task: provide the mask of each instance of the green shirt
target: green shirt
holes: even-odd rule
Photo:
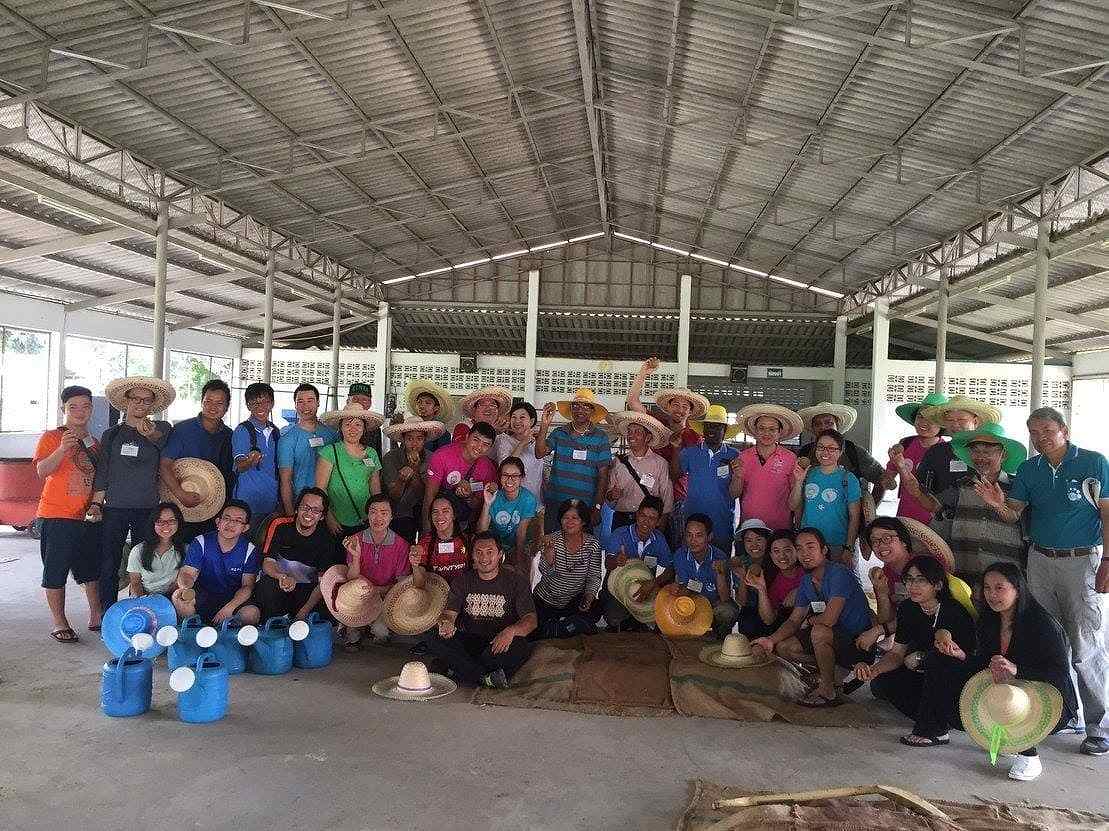
[[[381,468],[380,460],[375,450],[367,446],[364,458],[355,458],[350,455],[342,441],[320,448],[317,455],[332,464],[331,475],[326,487],[332,513],[341,525],[348,527],[364,524],[366,520],[366,503],[370,496],[370,483],[373,474]]]

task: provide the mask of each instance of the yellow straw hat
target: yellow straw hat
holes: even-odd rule
[[[557,402],[557,409],[560,415],[567,420],[571,420],[571,405],[575,403],[586,403],[593,407],[591,419],[594,424],[604,420],[608,414],[607,409],[599,402],[591,389],[583,387],[577,389],[570,399]]]
[[[741,424],[728,424],[728,411],[721,405],[714,404],[709,406],[703,418],[696,420],[690,420],[689,427],[696,433],[703,435],[703,424],[708,423],[725,424],[724,439],[734,438],[742,429]]]
[[[713,620],[713,611],[708,599],[698,594],[692,597],[676,595],[679,588],[674,583],[661,588],[655,598],[655,620],[661,634],[670,637],[699,637],[710,630]]]

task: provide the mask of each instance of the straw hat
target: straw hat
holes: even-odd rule
[[[676,595],[679,588],[674,583],[661,588],[655,598],[655,620],[661,634],[670,637],[699,637],[710,630],[713,620],[713,611],[708,599],[700,595],[690,597]]]
[[[425,433],[427,439],[434,439],[446,432],[443,424],[437,421],[425,421],[416,416],[409,416],[402,421],[383,428],[382,432],[391,440],[400,440],[405,433],[420,431]]]
[[[479,400],[486,399],[493,399],[497,404],[499,417],[504,418],[508,415],[511,409],[514,394],[508,389],[497,386],[490,386],[479,390],[464,397],[460,403],[461,410],[468,417],[472,417],[474,407]]]
[[[444,422],[450,418],[454,410],[454,402],[449,391],[428,379],[416,379],[409,383],[404,394],[408,411],[414,413],[419,412],[416,405],[417,399],[421,394],[429,394],[438,401],[440,408],[439,416]]]
[[[689,421],[689,427],[696,433],[703,435],[703,424],[708,423],[725,424],[724,439],[734,438],[742,429],[740,424],[729,424],[727,411],[722,405],[709,405],[703,418]]]
[[[1002,421],[1000,411],[989,405],[963,395],[955,395],[942,404],[926,408],[922,412],[927,419],[942,426],[943,417],[945,413],[956,410],[969,412],[978,417],[983,424]]]
[[[1019,753],[1038,744],[1054,730],[1062,715],[1063,699],[1059,690],[1049,683],[1017,679],[1001,684],[994,684],[991,673],[988,669],[977,673],[967,681],[959,697],[960,716],[966,732],[973,741],[991,753],[991,760],[995,761],[997,754],[1007,755]]]
[[[372,693],[391,699],[409,701],[423,701],[449,695],[457,689],[455,682],[444,676],[429,672],[425,664],[418,661],[405,663],[400,674],[372,684]]]
[[[741,634],[728,634],[722,644],[715,644],[705,647],[699,654],[699,659],[703,662],[715,666],[735,668],[748,668],[762,666],[771,662],[771,656],[764,654],[755,654],[747,637]]]
[[[636,424],[646,429],[649,435],[649,447],[657,449],[668,444],[670,439],[670,430],[663,425],[660,421],[649,415],[634,411],[626,411],[614,415],[617,432],[626,439],[628,429],[631,425]]]
[[[914,547],[934,557],[940,561],[948,572],[954,571],[955,565],[955,560],[952,550],[944,539],[927,525],[910,517],[901,516],[897,518],[905,525],[916,544]]]
[[[173,461],[173,469],[183,490],[201,496],[202,501],[194,507],[186,507],[174,498],[168,487],[162,482],[160,497],[163,501],[172,501],[179,506],[185,521],[192,523],[204,522],[215,516],[220,510],[226,500],[226,485],[223,475],[215,465],[205,460],[187,457]]]
[[[348,402],[342,410],[330,411],[320,416],[319,420],[330,427],[339,428],[343,420],[351,418],[360,418],[365,424],[367,430],[372,430],[384,423],[384,416],[364,408],[361,404]]]
[[[686,400],[691,406],[690,418],[703,418],[711,404],[706,397],[687,389],[666,389],[657,391],[655,398],[655,405],[664,411],[668,412],[670,403],[674,400]]]
[[[126,410],[128,393],[134,390],[144,390],[154,395],[154,402],[151,409],[152,413],[165,410],[175,400],[176,392],[173,386],[167,380],[145,376],[129,376],[124,378],[115,379],[108,383],[105,389],[105,395],[112,407],[121,412]]]
[[[414,587],[411,576],[396,583],[385,596],[382,613],[382,619],[391,631],[401,635],[419,635],[431,629],[436,623],[446,605],[449,589],[447,581],[437,574],[425,572],[425,588]]]
[[[804,425],[800,416],[795,412],[780,405],[765,403],[748,404],[737,413],[737,422],[743,431],[749,435],[755,435],[755,423],[759,417],[769,417],[778,421],[782,426],[782,432],[779,440],[784,441],[794,438],[801,434]]]
[[[629,559],[625,565],[616,568],[609,574],[606,582],[610,593],[640,623],[650,624],[655,622],[655,607],[653,599],[642,602],[635,601],[632,596],[642,582],[654,582],[655,572],[641,559]]]
[[[591,420],[595,424],[605,419],[608,414],[608,410],[598,402],[594,393],[590,388],[582,387],[576,390],[571,398],[557,402],[557,409],[560,415],[567,420],[571,420],[571,405],[575,403],[585,403],[593,406]]]
[[[330,568],[319,578],[320,588],[326,607],[339,622],[345,625],[356,628],[367,626],[379,618],[382,607],[380,590],[364,577],[347,580],[346,566],[337,565]]]
[[[850,430],[857,420],[858,414],[856,409],[847,405],[828,402],[822,402],[800,410],[796,413],[802,420],[806,431],[813,433],[811,422],[815,417],[823,415],[832,415],[837,421],[837,430],[844,435]]]
[[[1027,457],[1027,450],[1023,444],[1005,435],[1004,429],[999,423],[984,423],[976,430],[961,432],[952,437],[951,446],[953,453],[966,464],[971,465],[969,445],[976,442],[996,444],[1002,447],[1003,451],[1002,469],[1008,474],[1015,474],[1020,465]]]
[[[910,424],[914,425],[918,414],[922,409],[929,409],[946,404],[948,399],[941,393],[934,392],[928,394],[921,402],[910,402],[902,404],[895,408],[895,412],[898,417]]]

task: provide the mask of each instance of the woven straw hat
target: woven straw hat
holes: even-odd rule
[[[359,577],[348,581],[346,566],[337,565],[330,568],[319,578],[320,588],[326,607],[341,624],[356,628],[364,627],[377,620],[381,613],[382,601],[380,590],[364,577]]]
[[[444,676],[434,673],[429,673],[425,664],[418,661],[405,663],[400,674],[372,684],[372,692],[377,695],[397,700],[412,701],[423,701],[449,695],[457,689],[455,682]]]
[[[732,439],[743,429],[739,423],[733,424],[728,424],[728,414],[723,405],[709,405],[704,416],[700,419],[690,419],[689,428],[703,436],[704,424],[709,423],[721,424],[725,425],[724,439]]]
[[[129,376],[124,378],[115,379],[108,383],[105,389],[105,394],[113,408],[121,412],[126,410],[128,393],[134,390],[144,390],[154,395],[154,402],[151,408],[151,412],[159,412],[164,410],[175,400],[176,394],[175,388],[167,380],[145,376]]]
[[[710,405],[709,400],[704,396],[687,389],[666,389],[657,391],[655,398],[655,405],[664,411],[668,412],[670,403],[674,400],[685,400],[691,405],[690,418],[699,419],[705,415]]]
[[[856,409],[847,405],[828,402],[822,402],[815,405],[801,409],[797,414],[802,420],[806,431],[813,433],[811,423],[814,418],[821,415],[831,415],[836,419],[838,432],[845,435],[857,421],[858,413]]]
[[[465,416],[472,417],[474,408],[477,402],[483,399],[492,399],[497,403],[499,418],[505,418],[510,412],[514,394],[508,389],[497,386],[492,386],[483,388],[464,397],[459,404]]]
[[[708,599],[700,595],[690,597],[676,595],[678,588],[674,583],[661,588],[655,598],[655,620],[661,634],[670,637],[699,637],[710,630],[713,620],[713,611]]]
[[[968,680],[960,695],[959,703],[961,719],[967,734],[974,742],[991,753],[993,762],[998,754],[1016,754],[1037,745],[1054,730],[1062,715],[1063,699],[1059,690],[1049,683],[1017,679],[1001,684],[994,684],[991,672],[987,669],[977,673]]]
[[[567,420],[571,420],[571,406],[575,403],[584,403],[592,405],[592,412],[591,419],[594,424],[598,423],[606,418],[608,411],[597,399],[592,389],[585,387],[581,387],[576,390],[571,398],[557,402],[556,406],[560,415]]]
[[[652,582],[655,578],[655,572],[641,559],[629,559],[626,564],[615,569],[609,574],[606,582],[610,593],[639,623],[655,623],[655,607],[653,599],[639,603],[631,598],[642,582]]]
[[[978,417],[983,424],[1002,421],[1000,411],[989,405],[963,395],[954,395],[946,403],[924,409],[923,414],[927,419],[942,426],[944,413],[957,410],[969,412]]]
[[[344,419],[353,418],[360,418],[365,424],[367,430],[371,430],[383,424],[385,416],[366,409],[356,402],[352,403],[348,402],[342,410],[329,411],[320,416],[319,420],[328,426],[338,429]]]
[[[435,398],[439,403],[440,407],[439,418],[445,421],[449,420],[454,411],[454,402],[449,391],[428,379],[416,379],[409,383],[405,391],[404,395],[408,410],[412,413],[419,412],[416,405],[418,396],[426,393]]]
[[[411,575],[396,583],[385,596],[383,605],[382,618],[390,630],[401,635],[419,635],[431,629],[436,623],[446,605],[449,589],[447,581],[437,574],[425,572],[425,588],[415,588]]]
[[[660,421],[649,415],[634,411],[626,411],[614,415],[617,432],[626,439],[628,429],[631,425],[636,424],[646,429],[649,435],[649,447],[656,449],[661,448],[669,443],[670,437],[670,430],[663,425]]]
[[[741,634],[730,634],[725,637],[723,643],[710,645],[701,650],[699,658],[702,662],[716,666],[734,668],[748,668],[762,666],[771,662],[771,656],[764,654],[755,654],[747,637]]]
[[[1005,435],[1004,428],[998,423],[991,423],[982,424],[978,429],[955,434],[951,440],[951,448],[953,453],[966,464],[971,465],[969,445],[976,442],[997,444],[1002,448],[1003,456],[1001,467],[1006,473],[1015,474],[1020,465],[1027,457],[1027,448],[1021,443]]]
[[[779,441],[784,441],[797,437],[802,431],[804,425],[800,416],[795,412],[780,405],[765,403],[748,404],[737,413],[737,422],[747,435],[755,435],[755,423],[759,417],[769,417],[778,421],[782,426],[782,432]]]
[[[446,432],[443,424],[437,421],[425,421],[416,416],[409,416],[404,421],[384,427],[382,431],[390,440],[398,440],[407,432],[423,431],[428,439],[434,439]]]
[[[162,483],[160,497],[163,501],[172,501],[179,506],[185,521],[192,523],[204,522],[215,516],[221,509],[226,499],[226,485],[223,475],[215,465],[206,460],[186,457],[173,461],[173,469],[183,490],[200,495],[203,501],[193,507],[186,507],[174,498],[168,487]]]
[[[955,565],[955,560],[952,550],[943,538],[928,526],[910,517],[897,517],[907,528],[916,545],[914,547],[921,553],[929,554],[940,561],[948,572],[954,571]]]

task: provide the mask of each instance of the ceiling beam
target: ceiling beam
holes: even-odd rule
[[[594,175],[597,189],[602,229],[609,233],[608,200],[598,114],[592,103],[595,97],[595,85],[592,42],[593,38],[589,17],[585,4],[586,0],[572,0],[572,4],[578,55],[586,114],[594,163]]]
[[[241,321],[262,315],[266,312],[266,306],[262,305],[244,309],[238,309],[204,318],[190,318],[184,319],[169,327],[170,332],[188,329],[202,329],[209,326],[235,321]],[[295,301],[274,301],[273,306],[275,312],[298,310],[321,302],[313,298]]]
[[[118,241],[140,235],[134,229],[117,227],[84,234],[70,234],[41,243],[14,249],[0,251],[0,265],[5,265],[102,244]]]
[[[28,138],[28,130],[24,127],[4,127],[0,126],[0,147],[4,147],[25,142]]]
[[[1033,343],[955,324],[948,322],[947,327],[948,332],[995,345],[1007,346],[1023,354],[1031,355]],[[903,318],[908,322],[934,329],[938,328],[938,323],[935,319],[915,316]],[[1045,350],[1045,355],[1054,358],[1070,360],[1073,353],[1050,348]]]

